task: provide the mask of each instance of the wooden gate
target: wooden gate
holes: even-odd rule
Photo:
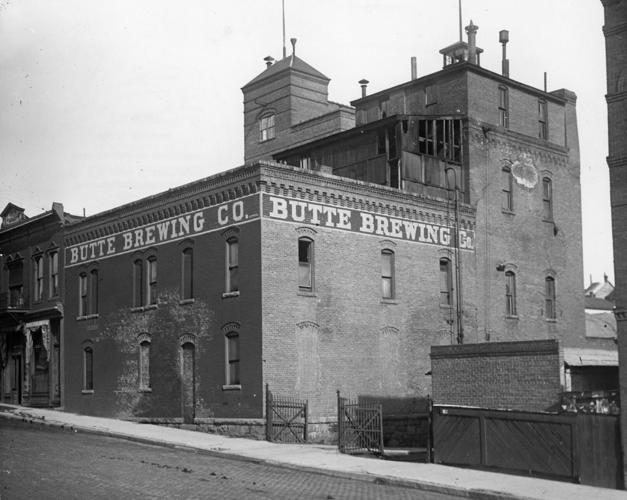
[[[433,432],[434,462],[449,465],[464,466],[571,481],[589,485],[622,488],[622,462],[620,452],[619,417],[615,415],[561,414],[538,413],[438,405],[433,407]]]
[[[308,401],[294,398],[273,395],[266,383],[266,439],[271,442],[296,443],[303,443],[307,442],[308,436]]]
[[[353,401],[339,396],[341,392],[337,391],[338,409],[338,447],[340,452],[350,454],[368,453],[383,456],[382,405],[377,403]]]

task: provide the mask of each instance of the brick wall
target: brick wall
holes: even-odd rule
[[[500,408],[530,411],[554,410],[559,401],[560,383],[560,359],[558,342],[551,340],[488,343],[469,345],[432,346],[431,353],[433,399],[435,404],[468,405],[495,409]]]

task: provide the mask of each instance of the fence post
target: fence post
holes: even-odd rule
[[[433,463],[433,400],[428,395],[427,408],[428,413],[427,418],[427,463]]]
[[[307,443],[308,441],[308,400],[305,400],[304,409],[304,442]]]
[[[378,407],[379,419],[379,452],[381,457],[385,456],[384,455],[383,434],[383,421],[382,404],[378,404],[377,407]]]
[[[272,443],[272,395],[269,389],[269,385],[270,384],[266,383],[266,439]]]
[[[343,453],[342,436],[342,431],[343,433],[342,424],[342,406],[341,401],[340,392],[341,391],[337,390],[337,397],[338,419],[338,450]]]

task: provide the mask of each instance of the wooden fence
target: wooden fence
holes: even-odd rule
[[[571,481],[591,485],[622,489],[622,461],[620,450],[619,417],[615,415],[575,414],[550,414],[435,405],[433,409],[433,459],[435,463],[471,467]]]

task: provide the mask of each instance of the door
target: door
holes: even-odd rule
[[[181,386],[182,414],[184,423],[193,423],[195,414],[195,348],[194,344],[188,342],[182,345],[182,360],[181,364],[182,372],[182,388]]]

